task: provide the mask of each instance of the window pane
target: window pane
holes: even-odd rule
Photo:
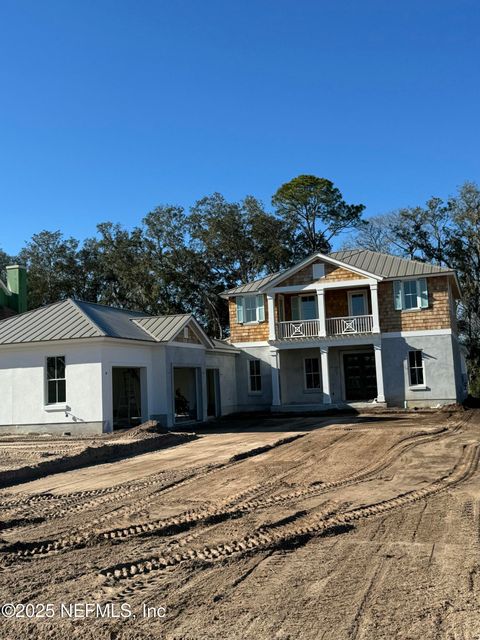
[[[416,384],[422,385],[424,384],[423,369],[424,368],[418,368],[417,370],[416,368],[417,374],[417,382]]]
[[[306,297],[301,297],[301,313],[302,319],[307,320],[312,319],[316,319],[317,315],[316,298],[315,296],[310,296]]]
[[[64,380],[59,380],[56,382],[57,386],[57,402],[66,402],[66,381]]]
[[[57,402],[57,391],[56,382],[54,381],[49,381],[47,387],[48,387],[47,392],[47,400],[48,404],[53,404]]]
[[[55,376],[56,371],[55,364],[55,358],[53,357],[48,357],[47,360],[47,380],[55,379],[56,375]]]
[[[62,356],[56,358],[56,378],[65,378],[65,358],[66,357]]]
[[[351,297],[351,311],[353,316],[365,315],[366,312],[365,307],[365,298],[364,294],[352,294]]]
[[[417,289],[417,281],[405,281],[404,286],[405,308],[407,309],[418,308]]]
[[[249,296],[245,298],[246,322],[253,322],[257,320],[257,305],[255,296]]]

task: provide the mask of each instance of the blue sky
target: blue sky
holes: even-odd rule
[[[349,201],[365,203],[368,216],[424,201],[431,195],[449,196],[465,180],[479,181],[480,157],[479,113],[480,9],[476,0],[329,1],[319,0],[113,0],[0,0],[0,248],[15,254],[32,234],[43,229],[58,230],[81,239],[94,233],[97,222],[111,220],[131,227],[160,202],[188,205],[215,190],[234,200],[252,193],[268,204],[278,185],[303,172],[331,178]]]

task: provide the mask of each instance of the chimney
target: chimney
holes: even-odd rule
[[[8,306],[18,313],[22,313],[27,311],[27,276],[26,267],[19,265],[11,265],[6,267],[7,275],[7,287],[12,294],[11,300],[8,301]]]

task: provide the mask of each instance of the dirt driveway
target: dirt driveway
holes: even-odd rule
[[[449,638],[480,638],[480,522],[478,465],[480,430],[480,413],[472,411],[411,416],[391,414],[364,419],[345,418],[327,421],[294,418],[243,423],[223,423],[223,429],[173,448],[43,478],[2,491],[1,601],[11,603],[51,604],[52,617],[0,619],[0,638],[96,638],[237,639]],[[72,603],[82,603],[72,619]]]

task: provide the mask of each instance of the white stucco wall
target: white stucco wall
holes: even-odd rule
[[[57,425],[57,431],[77,431],[80,427],[85,433],[102,431],[102,373],[99,350],[95,344],[83,344],[49,343],[36,345],[3,346],[0,350],[0,429],[27,427],[32,431],[44,431],[43,425]],[[66,402],[61,410],[52,411],[46,402],[46,379],[45,370],[47,357],[64,355],[66,359]]]
[[[226,415],[236,411],[237,407],[236,367],[236,360],[239,356],[235,354],[215,352],[206,352],[206,368],[219,369],[219,380],[220,394],[221,414]]]
[[[272,402],[272,383],[271,366],[270,347],[260,346],[242,348],[241,352],[236,359],[237,403],[238,411],[266,410],[270,409]],[[248,383],[248,360],[253,358],[262,361],[260,366],[262,381],[262,389],[260,393],[250,393]]]

